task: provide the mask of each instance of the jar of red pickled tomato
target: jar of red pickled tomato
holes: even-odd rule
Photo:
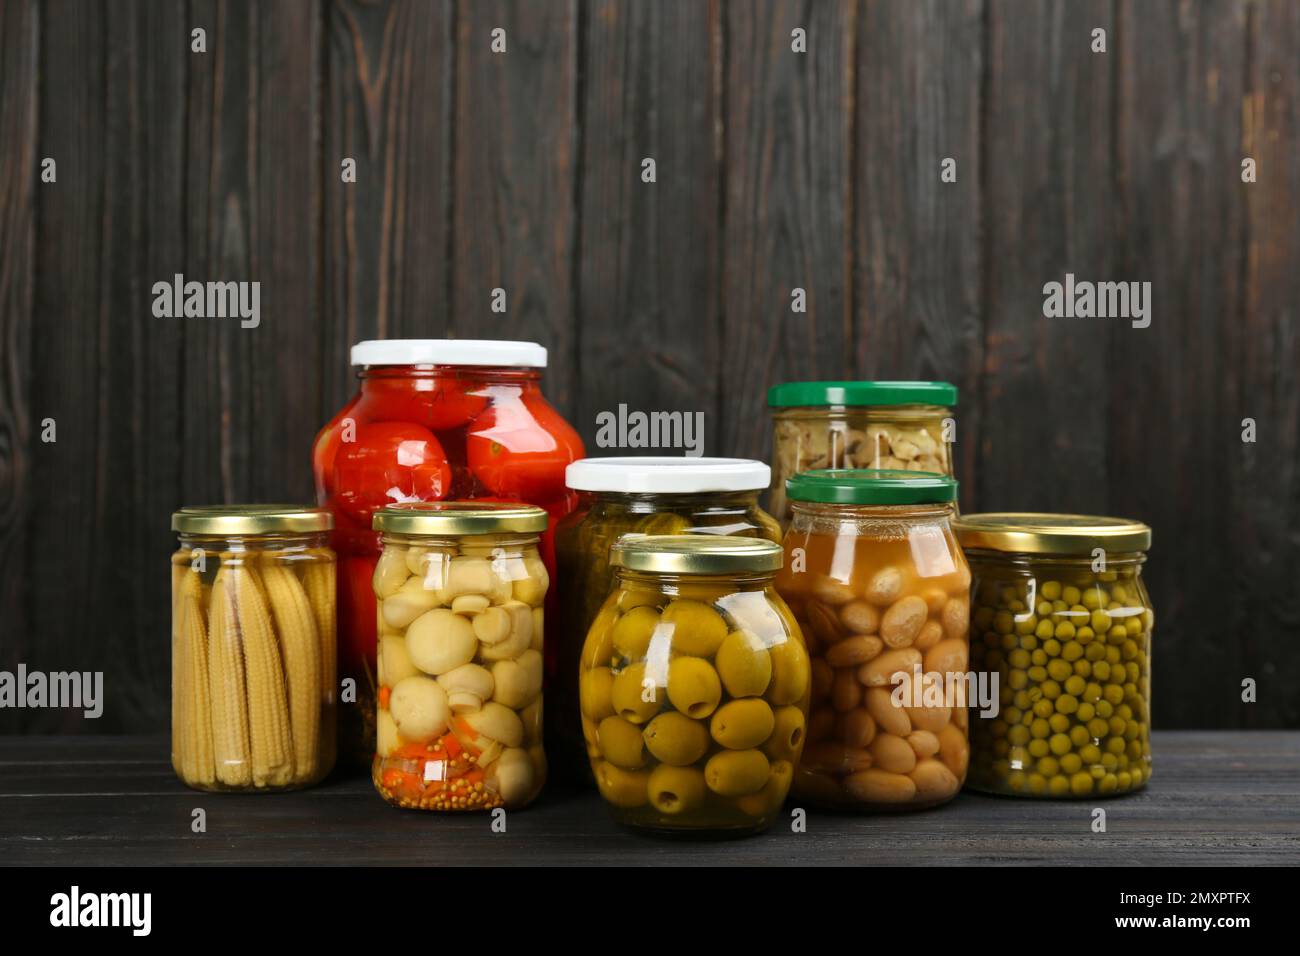
[[[368,766],[375,748],[376,678],[376,608],[372,580],[382,544],[372,526],[373,511],[399,502],[478,499],[524,502],[542,507],[551,516],[550,526],[573,509],[577,497],[565,487],[565,467],[584,456],[582,440],[541,393],[541,376],[547,362],[546,349],[533,342],[415,339],[364,341],[352,347],[351,364],[361,367],[359,391],[318,434],[313,447],[313,467],[318,503],[329,508],[336,518],[332,544],[338,556],[338,604],[339,680],[354,679],[357,699],[340,707],[339,760],[358,768]],[[542,536],[541,553],[549,575],[554,576],[554,549],[550,530]]]

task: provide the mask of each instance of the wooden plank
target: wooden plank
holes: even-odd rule
[[[310,443],[321,420],[320,372],[325,348],[319,332],[320,106],[318,92],[323,62],[320,8],[306,0],[271,5],[197,2],[189,19],[208,31],[208,53],[191,55],[187,181],[192,187],[185,277],[200,281],[261,281],[262,324],[250,329],[231,319],[185,320],[186,397],[182,444],[186,452],[182,483],[189,501],[311,500]]]
[[[27,579],[26,554],[32,493],[33,442],[39,440],[40,420],[33,405],[31,368],[35,206],[33,192],[39,174],[36,132],[38,87],[39,21],[34,0],[20,0],[0,7],[0,607],[7,639],[0,644],[0,668],[11,671],[36,650],[28,630],[24,592]],[[18,731],[24,721],[18,711],[0,711],[0,732]]]
[[[452,296],[446,308],[458,337],[536,340],[550,349],[550,366],[545,377],[545,394],[569,417],[576,406],[574,312],[575,184],[577,148],[577,8],[573,0],[520,5],[502,0],[461,0],[457,11]],[[507,313],[492,312],[493,289],[506,290]],[[505,53],[492,51],[493,30],[505,30]]]
[[[454,3],[388,2],[377,4],[346,0],[328,6],[327,129],[323,164],[325,205],[325,289],[322,328],[324,345],[322,422],[333,415],[356,388],[348,360],[349,346],[369,337],[444,337],[455,327],[448,303],[449,214],[452,207],[450,142],[456,51],[452,44]],[[356,183],[342,182],[340,165],[345,157],[356,160]]]
[[[104,671],[105,713],[93,726],[101,731],[160,726],[169,713],[169,590],[161,557],[173,546],[167,518],[176,504],[180,467],[180,327],[153,315],[151,284],[180,270],[183,263],[183,95],[186,57],[186,21],[181,8],[129,2],[101,20],[92,18],[72,29],[44,30],[46,74],[52,87],[41,112],[41,148],[58,162],[58,183],[39,186],[42,204],[37,322],[62,334],[39,338],[34,363],[41,404],[56,421],[58,443],[41,446],[36,479],[48,490],[32,539],[29,583],[34,607],[41,608],[37,647],[27,654],[29,668]],[[27,713],[29,729],[80,724],[81,712]],[[81,13],[51,5],[51,23],[85,19]]]
[[[1229,516],[1238,541],[1232,638],[1242,648],[1238,672],[1231,675],[1232,693],[1239,696],[1241,678],[1253,677],[1260,683],[1259,704],[1243,706],[1239,717],[1241,726],[1296,725],[1300,720],[1300,700],[1294,690],[1300,680],[1300,657],[1289,637],[1300,632],[1300,592],[1296,570],[1300,562],[1300,440],[1300,214],[1300,164],[1296,156],[1300,119],[1300,9],[1294,3],[1275,1],[1250,5],[1250,66],[1242,120],[1242,155],[1257,159],[1258,182],[1241,187],[1247,196],[1247,254],[1244,262],[1242,324],[1228,322],[1237,343],[1239,375],[1224,444],[1237,464]],[[1258,440],[1236,452],[1241,418],[1250,416],[1258,422]]]
[[[1045,318],[1044,283],[1064,281],[1067,273],[1095,282],[1117,279],[1111,124],[1115,53],[1111,3],[1100,0],[1079,1],[1000,0],[990,3],[983,189],[986,340],[976,482],[980,509],[1097,512],[1107,506],[1108,341],[1120,320]],[[1104,27],[1110,40],[1107,53],[1090,53],[1091,30]]]
[[[1147,521],[1154,529],[1153,548],[1144,572],[1157,612],[1153,702],[1155,721],[1162,726],[1238,726],[1251,707],[1241,705],[1238,682],[1259,650],[1246,651],[1250,636],[1234,629],[1234,611],[1228,600],[1230,568],[1242,568],[1241,544],[1228,509],[1234,473],[1228,462],[1242,457],[1237,400],[1230,387],[1238,372],[1225,364],[1225,344],[1238,340],[1241,256],[1244,247],[1247,188],[1240,183],[1243,83],[1246,73],[1246,2],[1236,1],[1189,5],[1171,2],[1120,5],[1117,55],[1120,81],[1116,118],[1122,278],[1152,283],[1153,314],[1150,328],[1115,327],[1110,344],[1108,438],[1109,511]]]
[[[859,865],[868,858],[877,865],[1042,864],[1093,866],[1138,865],[1287,865],[1300,853],[1300,732],[1157,732],[1153,734],[1156,774],[1147,790],[1105,802],[1108,832],[1102,840],[1091,830],[1093,802],[994,798],[967,792],[922,819],[910,814],[862,815],[809,811],[807,832],[798,834],[779,824],[760,836],[738,841],[668,841],[647,839],[615,825],[594,790],[570,795],[549,787],[537,803],[509,818],[510,839],[502,839],[482,814],[445,815],[437,821],[439,854],[487,865]],[[166,739],[145,736],[128,741],[95,739],[106,752],[102,762],[65,766],[63,758],[85,760],[86,738],[0,741],[0,853],[9,864],[178,864],[183,863],[308,864],[337,859],[337,846],[347,845],[347,865],[428,864],[429,819],[385,810],[366,776],[336,777],[320,787],[282,795],[207,795],[188,790],[168,772]],[[188,826],[194,806],[207,808],[208,833],[197,837]],[[36,751],[45,760],[44,774],[26,762]]]
[[[957,462],[964,509],[976,510],[975,479],[983,335],[980,295],[980,94],[983,71],[983,1],[952,3],[936,0],[906,4],[868,0],[859,16],[854,111],[857,118],[854,153],[855,259],[854,372],[857,377],[885,379],[937,379],[955,382],[959,387]],[[955,159],[955,183],[940,179],[944,160]]]
[[[717,4],[683,0],[660,3],[631,3],[601,0],[591,7],[586,22],[582,113],[583,143],[576,376],[582,380],[577,421],[588,449],[596,455],[595,416],[627,402],[632,409],[704,412],[707,442],[718,402],[719,207],[720,177],[718,128],[720,103],[717,72],[721,15]],[[643,182],[642,163],[654,159],[656,182]]]
[[[843,0],[812,5],[787,0],[766,0],[756,3],[727,5],[724,11],[724,174],[723,333],[718,417],[719,453],[768,458],[772,432],[764,398],[770,385],[786,380],[842,377],[850,370],[852,291],[848,250],[853,219],[850,152],[853,110],[845,108],[853,95],[854,4]],[[807,313],[792,312],[792,289],[805,289]],[[806,30],[807,53],[793,52],[793,30]]]

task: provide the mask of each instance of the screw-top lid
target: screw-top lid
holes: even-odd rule
[[[547,364],[547,350],[535,342],[462,339],[387,339],[361,341],[351,348],[351,364],[363,366],[398,365],[422,365],[545,368]]]
[[[862,505],[936,504],[956,501],[959,483],[949,476],[938,473],[902,470],[868,469],[827,469],[802,472],[786,480],[786,495],[790,500],[820,503]]]
[[[915,404],[953,406],[957,405],[957,388],[950,383],[938,381],[807,381],[785,383],[772,386],[768,392],[768,406],[773,407],[827,406],[881,406]]]
[[[519,503],[484,501],[456,501],[452,502],[413,502],[396,504],[377,509],[373,512],[372,527],[377,531],[413,535],[452,536],[499,533],[539,533],[547,529],[548,513],[540,507]]]
[[[769,487],[772,472],[768,465],[758,461],[742,459],[633,456],[580,459],[566,467],[566,483],[569,488],[580,491],[634,494],[680,494],[760,490]]]
[[[774,572],[782,567],[783,553],[781,545],[766,539],[707,535],[659,535],[625,534],[610,548],[609,565],[635,571],[674,574],[725,574]]]
[[[233,504],[229,505],[186,506],[172,514],[171,529],[184,534],[224,536],[236,536],[281,533],[313,533],[331,530],[334,524],[333,515],[326,509],[290,504]]]
[[[1105,552],[1138,552],[1150,549],[1152,529],[1144,523],[1116,517],[1041,513],[985,513],[962,516],[953,523],[954,529],[963,548],[981,549],[1030,554],[1087,555],[1099,547]]]

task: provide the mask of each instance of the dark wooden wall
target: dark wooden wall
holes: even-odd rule
[[[1148,575],[1158,611],[1155,712],[1159,726],[1298,726],[1300,715],[1300,5],[1286,0],[1043,0],[384,2],[3,2],[0,12],[0,668],[105,670],[109,697],[96,731],[161,729],[168,717],[167,516],[181,503],[309,498],[309,441],[353,388],[346,348],[363,337],[444,335],[538,339],[552,350],[546,391],[590,440],[597,411],[617,407],[706,411],[708,453],[766,456],[770,445],[763,391],[774,381],[822,377],[948,378],[960,386],[958,454],[964,508],[1096,511],[1143,518],[1156,528]],[[1041,287],[1065,275],[1153,283],[1153,324],[1143,331],[1116,320],[1045,320]],[[151,284],[179,272],[192,279],[261,280],[263,324],[153,318]],[[0,729],[48,731],[82,726],[67,712],[0,711]],[[508,290],[508,314],[489,311],[494,287]],[[490,30],[505,27],[509,52],[491,53]],[[341,158],[357,159],[358,182],[340,182]],[[1244,677],[1259,681],[1258,703],[1240,702]],[[39,182],[42,158],[57,160],[57,183]],[[957,183],[939,181],[942,158],[957,159]],[[1258,443],[1242,444],[1242,418],[1257,419]],[[1241,182],[1242,157],[1258,161],[1258,182]],[[790,311],[792,288],[807,290],[807,314]],[[190,52],[192,28],[207,30],[207,53]],[[640,181],[642,158],[657,159],[657,183]],[[1106,53],[1090,52],[1092,28],[1106,29]],[[807,30],[807,54],[790,51],[795,27]],[[40,441],[44,419],[56,421],[56,443]]]

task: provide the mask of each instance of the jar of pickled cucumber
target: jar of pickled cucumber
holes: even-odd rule
[[[333,517],[323,509],[285,505],[223,505],[183,508],[171,517],[181,545],[172,556],[172,764],[179,778],[191,788],[210,791],[272,791],[302,788],[324,779],[336,758],[335,557],[327,543]]]
[[[1141,573],[1152,530],[1143,523],[1118,518],[1056,514],[992,513],[963,516],[955,526],[974,573],[972,659],[977,670],[998,673],[1000,708],[984,717],[972,710],[970,787],[998,794],[1055,798],[1108,796],[1140,789],[1150,778],[1150,641],[1154,615]]]
[[[946,475],[886,470],[827,470],[804,473],[786,481],[794,519],[784,538],[785,564],[776,585],[800,622],[812,660],[812,704],[807,743],[793,783],[797,797],[830,808],[887,810],[924,808],[950,800],[963,785],[969,757],[967,705],[969,700],[968,644],[970,571],[949,523],[958,483]]]
[[[803,745],[810,686],[809,661],[798,626],[772,584],[783,557],[780,546],[770,541],[699,535],[627,535],[610,549],[616,583],[588,633],[580,664],[582,723],[597,785],[617,821],[634,828],[671,833],[746,834],[764,829],[775,819],[786,796]]]
[[[377,743],[372,769],[373,784],[390,804],[439,812],[523,807],[540,792],[547,773],[542,741],[544,601],[550,581],[537,545],[547,526],[547,512],[536,506],[475,501],[442,503],[417,502],[376,509],[372,522],[383,543],[372,582],[377,606]]]
[[[547,749],[553,764],[571,782],[591,784],[589,756],[583,744],[577,685],[578,663],[584,638],[610,590],[613,574],[609,561],[609,547],[624,534],[706,534],[757,537],[779,542],[780,527],[759,505],[759,495],[770,485],[770,467],[758,461],[720,458],[618,457],[584,459],[567,466],[566,483],[580,495],[577,509],[559,523],[555,534],[560,627],[547,660],[547,685],[552,691],[551,719],[547,723]]]
[[[951,446],[956,437],[953,410],[957,403],[957,388],[950,383],[934,381],[830,381],[784,383],[768,389],[768,405],[773,411],[773,471],[769,509],[786,528],[793,516],[785,491],[785,480],[808,470],[844,469],[906,470],[954,474]]]

